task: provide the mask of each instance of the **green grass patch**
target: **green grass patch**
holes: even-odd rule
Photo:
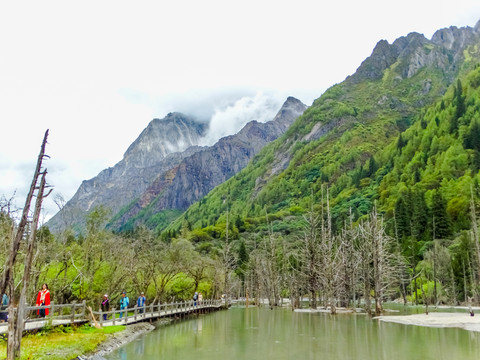
[[[61,360],[74,359],[80,355],[94,351],[98,345],[107,339],[107,335],[124,330],[126,326],[114,326],[97,329],[89,325],[85,325],[77,327],[65,327],[61,326],[39,331],[35,333],[25,335],[22,339],[21,348],[21,359],[54,360]],[[7,344],[6,340],[0,340],[0,358],[6,358]]]

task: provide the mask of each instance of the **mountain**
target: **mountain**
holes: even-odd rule
[[[214,145],[196,152],[186,157],[176,166],[160,174],[139,198],[117,214],[108,226],[112,229],[121,230],[131,230],[138,225],[144,223],[151,227],[156,227],[159,231],[175,217],[185,210],[192,204],[200,199],[216,186],[222,183],[243,169],[254,156],[268,143],[274,140],[284,133],[297,117],[301,115],[307,107],[297,99],[289,96],[273,120],[263,123],[252,121],[247,124],[236,134],[222,138]]]
[[[467,174],[478,177],[478,169],[473,165],[480,157],[465,147],[475,142],[472,135],[465,141],[464,134],[477,134],[473,119],[478,116],[475,99],[480,59],[480,22],[474,27],[440,29],[429,40],[419,33],[412,33],[398,39],[391,44],[384,40],[379,41],[371,54],[350,77],[329,89],[308,108],[279,139],[266,146],[242,171],[212,191],[200,202],[194,204],[168,228],[165,234],[177,233],[185,224],[204,233],[207,238],[218,237],[225,225],[227,212],[234,219],[237,230],[247,232],[242,236],[254,238],[270,229],[286,234],[302,230],[302,214],[317,205],[328,189],[334,229],[340,229],[351,215],[356,220],[368,213],[376,201],[392,227],[394,213],[402,196],[418,190],[425,202],[425,215],[438,208],[433,199],[436,192],[443,196],[452,221],[463,220],[453,231],[466,226],[465,194],[466,184],[455,186]],[[422,152],[416,146],[428,140],[443,152]],[[423,131],[435,126],[443,131],[438,133]],[[458,79],[467,79],[466,85],[457,84]],[[409,200],[403,208],[408,208],[413,203]],[[402,158],[397,152],[409,154]]]
[[[158,175],[177,166],[183,159],[201,149],[198,145],[200,140],[207,130],[207,124],[199,122],[188,116],[178,113],[170,113],[163,119],[153,119],[133,143],[129,146],[122,159],[114,167],[103,170],[95,177],[83,182],[75,194],[56,215],[49,220],[46,225],[55,233],[69,226],[82,227],[85,221],[85,215],[96,206],[102,205],[113,215],[137,197],[141,195]]]

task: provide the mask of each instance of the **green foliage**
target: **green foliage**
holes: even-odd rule
[[[412,273],[416,272],[415,265],[423,260],[434,238],[447,242],[463,231],[470,228],[469,203],[470,186],[480,181],[480,70],[477,66],[450,85],[439,69],[424,68],[411,78],[399,80],[393,66],[380,81],[352,83],[346,81],[327,90],[289,129],[284,136],[264,148],[244,170],[213,190],[198,204],[194,205],[167,229],[176,229],[187,217],[195,229],[191,239],[211,254],[222,237],[227,207],[234,218],[239,237],[247,248],[270,231],[286,236],[289,242],[302,235],[302,218],[311,203],[318,204],[326,195],[324,185],[328,185],[333,231],[340,231],[352,214],[354,221],[359,221],[370,212],[375,203],[383,215],[389,234],[397,238],[401,251],[409,260]],[[424,93],[425,78],[431,79],[430,92]],[[448,285],[451,292],[457,284],[453,283]],[[462,268],[458,267],[454,270],[457,277]],[[241,277],[242,271],[237,269],[237,275]]]
[[[441,239],[452,256],[453,272],[451,289],[458,285],[470,270],[463,270],[469,260],[474,264],[467,250],[472,244],[459,235],[470,227],[469,207],[470,187],[480,181],[480,67],[464,74],[453,85],[441,70],[427,67],[420,69],[414,76],[405,77],[403,71],[405,64],[398,62],[385,71],[383,78],[375,81],[346,81],[327,90],[287,131],[283,136],[264,148],[241,172],[216,188],[182,214],[174,210],[156,212],[154,201],[121,228],[127,235],[118,236],[101,230],[102,210],[93,212],[87,222],[87,233],[71,242],[57,258],[44,261],[50,266],[40,274],[41,280],[65,279],[55,290],[70,289],[61,296],[91,299],[98,297],[103,291],[114,293],[124,288],[129,291],[147,289],[150,297],[188,299],[193,287],[203,286],[206,291],[220,291],[219,274],[212,270],[204,281],[190,271],[199,266],[194,251],[212,268],[211,261],[219,262],[225,254],[227,241],[232,247],[233,260],[228,259],[228,268],[234,270],[241,283],[245,280],[246,263],[263,248],[271,246],[265,239],[283,239],[277,242],[293,252],[304,234],[304,215],[309,211],[324,212],[323,204],[328,197],[331,212],[333,233],[340,233],[350,221],[361,222],[376,204],[390,235],[396,238],[398,250],[408,258],[411,276],[428,267],[425,262],[434,240]],[[423,294],[428,294],[431,277],[425,276]],[[139,230],[135,227],[142,222],[155,232]],[[52,242],[45,231],[45,242]],[[425,86],[425,79],[429,79],[428,92]],[[130,210],[127,206],[121,213],[125,214]],[[294,260],[293,254],[283,254]],[[461,68],[467,71],[470,63]],[[421,262],[425,268],[416,267]],[[119,253],[110,252],[114,247]]]
[[[97,329],[89,325],[75,327],[63,327],[65,326],[54,327],[49,330],[44,329],[32,334],[24,336],[22,340],[22,355],[21,359],[33,359],[56,360],[73,359],[90,352],[94,351],[97,346],[102,342],[106,340],[107,334],[123,331],[125,326],[115,326]],[[0,342],[0,358],[6,358],[6,342]]]

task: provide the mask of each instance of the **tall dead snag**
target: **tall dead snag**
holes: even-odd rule
[[[27,239],[27,252],[25,258],[25,266],[22,281],[23,285],[19,301],[15,301],[13,292],[9,291],[12,300],[9,307],[8,332],[7,355],[8,360],[20,359],[21,356],[20,347],[24,324],[26,293],[29,281],[34,249],[34,243],[41,210],[42,202],[45,197],[49,195],[51,191],[45,195],[47,169],[42,170],[42,163],[44,158],[49,156],[44,154],[48,136],[48,129],[45,133],[32,182],[23,211],[22,216],[13,239],[11,248],[11,252],[5,267],[1,290],[5,293],[7,286],[12,290],[13,271],[22,239]],[[36,193],[36,199],[33,217],[29,224],[28,219],[32,200]],[[17,304],[17,309],[12,308]]]
[[[304,286],[308,292],[310,300],[310,306],[313,310],[317,308],[317,293],[320,283],[320,266],[321,256],[319,242],[320,244],[320,236],[319,232],[320,222],[320,217],[313,210],[313,204],[311,211],[304,216],[305,223],[304,232],[300,249],[300,260],[302,264],[301,273]]]
[[[41,173],[42,162],[45,157],[49,157],[45,155],[45,150],[48,134],[48,129],[45,133],[37,163],[32,183],[28,193],[22,215],[15,234],[12,244],[10,254],[6,262],[2,281],[0,285],[1,294],[5,293],[7,286],[11,289],[12,273],[20,245],[25,233],[25,229],[28,223],[28,217],[33,196],[35,192],[38,188],[37,183]]]
[[[371,313],[370,302],[370,297],[371,285],[373,284],[375,307],[375,316],[380,315],[383,310],[383,299],[387,294],[388,289],[392,289],[398,282],[403,271],[403,262],[401,257],[393,251],[394,247],[393,239],[386,235],[384,225],[382,220],[377,213],[375,206],[368,220],[362,222],[358,227],[359,235],[361,242],[361,246],[360,253],[362,257],[362,270],[364,286],[364,292],[366,309],[369,314]]]

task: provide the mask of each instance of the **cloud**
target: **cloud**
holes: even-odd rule
[[[281,107],[282,103],[286,98],[282,98],[278,95],[268,94],[262,92],[258,92],[253,96],[244,96],[223,107],[217,107],[211,118],[208,132],[203,140],[202,145],[212,145],[221,138],[230,135],[234,134],[241,130],[249,121],[256,120],[263,123],[272,120]]]

